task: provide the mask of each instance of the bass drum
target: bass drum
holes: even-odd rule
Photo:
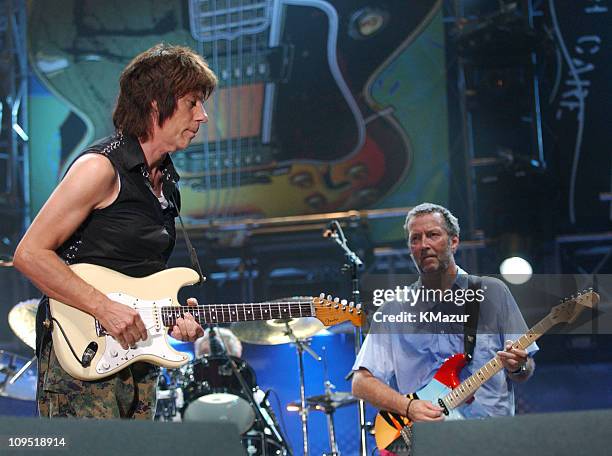
[[[227,358],[214,356],[206,356],[188,365],[184,373],[184,382],[183,390],[184,406],[182,410],[182,421],[217,422],[221,421],[234,423],[241,434],[249,430],[252,426],[255,419],[255,414],[238,379],[234,374]],[[236,357],[232,357],[240,373],[252,391],[256,389],[256,380],[255,373],[245,361]]]
[[[254,432],[249,432],[243,436],[242,443],[246,451],[246,456],[258,456],[262,455],[271,456],[286,455],[288,454],[287,449],[278,442],[272,439],[268,436],[264,436],[260,433]]]

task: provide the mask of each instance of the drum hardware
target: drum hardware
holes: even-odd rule
[[[36,393],[36,374],[27,374],[36,359],[35,356],[29,359],[21,356],[0,350],[0,375],[4,375],[3,379],[0,383],[0,396],[4,396],[28,400],[34,400]],[[39,299],[30,299],[18,303],[9,311],[8,318],[9,326],[17,337],[29,347],[35,349],[36,331],[36,315]],[[19,359],[20,363],[16,364]],[[21,378],[22,382],[18,382]]]
[[[357,403],[359,400],[347,392],[338,392],[332,391],[335,387],[329,381],[325,381],[325,394],[313,396],[306,398],[306,407],[308,410],[321,411],[326,414],[329,440],[330,444],[330,452],[324,454],[327,456],[341,456],[338,449],[333,418],[333,414],[338,408]],[[301,403],[296,401],[288,404],[286,408],[289,411],[301,411]]]
[[[333,416],[336,409],[359,401],[349,393],[341,392],[335,392],[335,386],[329,381],[328,376],[326,349],[322,347],[323,352],[324,382],[325,394],[306,398],[304,406],[302,403],[294,402],[287,404],[287,411],[296,411],[301,412],[303,409],[321,411],[326,413],[328,433],[330,448],[330,452],[325,454],[327,456],[340,456],[337,444]]]
[[[36,392],[36,375],[32,366],[33,361],[37,358],[29,359],[19,355],[2,350],[0,350],[0,396],[24,400],[35,400]]]
[[[172,370],[162,368],[158,380],[158,385],[156,391],[156,397],[157,401],[156,405],[155,420],[160,421],[180,421],[181,418],[178,412],[183,406],[183,394],[176,375]]]
[[[5,394],[6,386],[10,379],[14,376],[16,372],[10,362],[7,364],[0,364],[0,374],[5,376],[2,382],[0,382],[0,396]],[[2,355],[4,355],[4,351],[0,351]]]
[[[327,416],[327,431],[329,439],[329,445],[330,449],[329,453],[325,453],[326,456],[340,456],[334,424],[334,412],[341,407],[353,404],[359,401],[357,398],[348,393],[333,391],[334,387],[329,381],[325,381],[325,394],[321,394],[317,396],[311,396],[306,398],[306,408],[313,411],[324,412]],[[302,409],[299,401],[287,403],[287,410],[291,412],[298,412]]]
[[[36,315],[39,299],[30,299],[17,303],[9,312],[8,319],[9,325],[17,337],[32,349],[35,349],[36,335]],[[12,385],[24,374],[36,359],[35,355],[28,361],[16,372],[8,379],[8,383]]]
[[[232,323],[231,329],[242,342],[265,345],[273,345],[289,343],[295,344],[298,357],[299,369],[300,395],[305,405],[305,388],[304,375],[303,352],[305,351],[318,361],[322,359],[305,342],[325,327],[318,319],[309,317],[300,318],[280,319],[265,321],[255,321]],[[308,455],[308,426],[307,419],[308,411],[305,406],[300,409],[304,455]],[[283,298],[279,300],[285,302],[293,300],[302,301],[304,297],[297,297]]]
[[[264,432],[250,431],[243,435],[242,440],[243,445],[246,451],[246,456],[282,456],[288,454],[286,447],[282,444],[271,438]]]
[[[211,350],[215,344],[217,350],[223,352],[234,375],[238,379],[243,391],[247,396],[250,405],[254,411],[260,423],[264,424],[264,432],[268,429],[275,437],[280,442],[285,443],[285,440],[279,431],[276,426],[270,424],[262,412],[262,410],[255,399],[253,392],[253,388],[250,389],[246,381],[232,357],[227,355],[227,350],[222,339],[217,337],[214,331],[216,325],[211,325],[209,335],[211,342]],[[264,455],[266,454],[265,447],[264,447]]]
[[[208,355],[195,361],[189,365],[184,374],[183,389],[185,405],[181,412],[184,421],[229,421],[235,423],[240,433],[244,433],[251,428],[256,417],[242,386],[230,367],[227,357]],[[248,385],[247,391],[251,391],[256,388],[256,381],[255,374],[245,361],[238,358],[234,358],[237,367]]]
[[[336,409],[326,403],[324,407],[324,411],[326,415],[327,420],[328,434],[330,446],[330,452],[328,456],[340,456],[338,450],[333,419],[333,414]],[[336,388],[329,380],[327,360],[327,353],[324,346],[323,349],[323,358],[325,395],[325,399],[331,398],[332,390]]]
[[[13,385],[29,368],[36,359],[36,356],[34,356],[25,363],[8,381],[8,385]]]
[[[285,322],[286,330],[285,334],[295,345],[297,350],[299,370],[300,392],[300,404],[301,404],[299,412],[301,420],[302,433],[303,437],[303,452],[304,456],[308,456],[308,408],[306,407],[305,386],[304,374],[303,353],[305,351],[317,361],[321,361],[321,357],[311,348],[307,345],[307,341],[296,337],[288,321]]]
[[[278,425],[265,408],[268,404],[265,395],[256,385],[255,374],[245,361],[233,356],[228,356],[224,341],[215,333],[215,326],[209,325],[209,331],[211,354],[193,362],[184,370],[184,378],[189,380],[183,386],[185,405],[182,412],[183,421],[216,421],[220,419],[235,422],[241,434],[259,432],[258,445],[249,444],[252,454],[260,455],[277,454],[287,454],[288,443],[280,432]],[[276,448],[274,453],[269,453],[267,449],[271,444]],[[242,439],[246,446],[247,440]]]

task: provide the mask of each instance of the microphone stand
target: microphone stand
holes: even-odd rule
[[[359,278],[359,271],[363,266],[363,261],[349,248],[348,243],[341,226],[337,220],[333,220],[323,232],[323,236],[331,239],[342,249],[345,254],[347,263],[342,266],[342,272],[351,272],[352,300],[356,308],[361,308],[361,302]],[[358,409],[360,436],[360,456],[367,456],[367,433],[365,415],[365,402],[361,399],[358,400]],[[354,327],[355,355],[357,356],[361,348],[363,337],[361,327]]]
[[[267,451],[265,441],[265,429],[267,429],[272,433],[279,443],[283,445],[290,456],[291,454],[290,447],[275,426],[270,425],[256,401],[251,386],[249,386],[237,366],[234,360],[229,354],[220,333],[218,336],[216,329],[219,327],[215,324],[209,324],[209,339],[211,354],[213,354],[225,357],[234,375],[238,380],[243,391],[251,407],[254,411],[257,418],[265,426],[262,432],[262,456],[267,456]],[[212,352],[217,351],[217,353]]]

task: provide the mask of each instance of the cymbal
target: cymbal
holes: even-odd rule
[[[232,332],[243,342],[262,345],[275,345],[289,343],[294,340],[287,333],[287,324],[297,339],[305,339],[311,337],[324,328],[324,324],[314,317],[301,317],[303,318],[282,319],[263,321],[253,321],[232,323],[230,327]],[[283,302],[291,300],[296,300],[313,299],[302,297],[293,297],[276,300]]]
[[[35,350],[36,328],[36,313],[39,300],[37,299],[29,299],[15,305],[9,312],[8,319],[9,325],[15,334],[20,339],[31,348]]]
[[[320,411],[328,412],[344,406],[349,405],[358,401],[358,399],[347,392],[334,392],[326,394],[314,396],[306,398],[306,403],[309,408]],[[288,404],[287,409],[293,411],[299,411],[301,407],[299,400]]]
[[[262,345],[275,345],[289,343],[294,340],[287,333],[287,323],[297,339],[305,339],[311,337],[324,328],[324,326],[318,319],[311,317],[303,317],[303,318],[260,321],[255,321],[232,323],[231,329],[238,338],[243,342]]]

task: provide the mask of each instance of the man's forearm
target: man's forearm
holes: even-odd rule
[[[33,282],[38,289],[50,297],[94,315],[100,303],[104,301],[106,297],[74,273],[53,251],[41,249],[30,250],[26,248],[18,248],[15,254],[15,267]]]
[[[357,397],[364,400],[379,409],[393,412],[405,415],[409,399],[391,388],[387,385],[375,377],[367,370],[362,369],[354,373],[352,384],[352,393]]]

